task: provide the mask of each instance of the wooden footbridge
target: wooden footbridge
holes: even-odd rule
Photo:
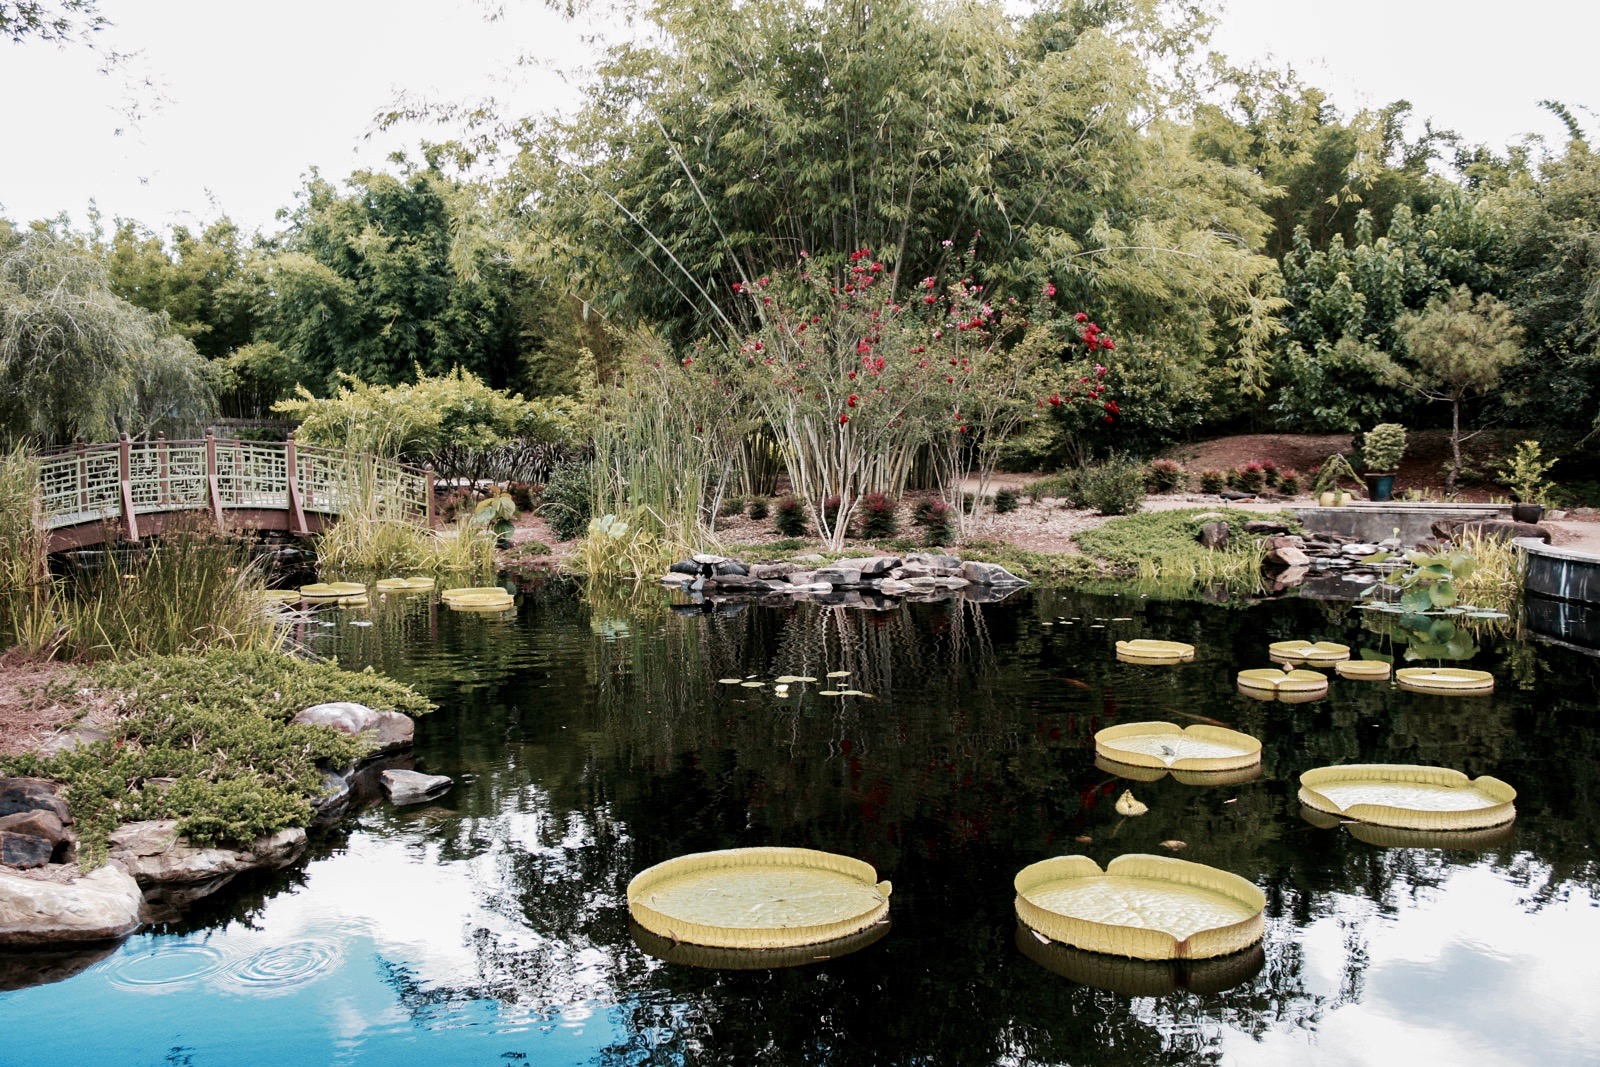
[[[433,472],[357,453],[297,445],[291,432],[283,442],[219,440],[210,431],[200,440],[132,440],[125,434],[113,444],[79,444],[39,458],[42,520],[52,553],[115,540],[137,541],[176,523],[194,524],[196,512],[220,530],[279,530],[302,536],[321,531],[352,507],[425,526],[433,525]]]

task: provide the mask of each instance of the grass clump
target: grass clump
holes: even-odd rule
[[[1081,531],[1075,539],[1084,553],[1100,561],[1114,573],[1145,578],[1181,577],[1200,582],[1258,582],[1263,553],[1260,539],[1244,533],[1244,524],[1263,516],[1233,509],[1182,509],[1116,518],[1095,529]],[[1229,547],[1221,550],[1206,549],[1196,541],[1201,526],[1210,521],[1226,521],[1230,528]]]
[[[781,498],[776,502],[773,522],[776,532],[787,538],[802,538],[806,532],[806,521],[804,504],[799,498],[791,494]]]
[[[369,672],[353,673],[325,663],[312,663],[265,650],[145,658],[91,668],[89,685],[120,694],[121,705],[107,740],[52,757],[27,756],[0,758],[0,773],[42,776],[63,781],[77,822],[83,863],[89,867],[104,861],[108,836],[119,824],[149,819],[176,818],[180,832],[201,843],[241,843],[287,828],[310,824],[313,800],[324,789],[321,765],[345,766],[363,754],[363,743],[325,727],[290,726],[288,720],[305,706],[344,699],[415,716],[431,710],[431,702],[405,685]]]

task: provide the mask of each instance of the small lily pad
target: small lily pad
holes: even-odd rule
[[[842,678],[850,676],[851,672],[847,671],[833,671],[826,674],[826,678]]]

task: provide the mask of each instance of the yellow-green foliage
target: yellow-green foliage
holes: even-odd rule
[[[375,386],[346,375],[339,390],[330,398],[316,398],[302,387],[297,397],[279,402],[273,410],[301,421],[296,436],[305,443],[421,460],[447,445],[469,449],[488,449],[521,436],[550,441],[565,439],[570,430],[571,418],[560,401],[529,400],[491,388],[471,373],[459,368],[437,377],[420,376],[414,384]]]
[[[38,465],[25,449],[18,447],[0,457],[0,649],[17,645],[36,652],[50,645],[58,629],[56,589],[46,567],[45,534],[36,521],[38,481]]]
[[[1147,579],[1183,577],[1198,582],[1258,582],[1263,555],[1260,539],[1244,533],[1243,523],[1263,517],[1257,514],[1231,509],[1208,510],[1182,509],[1118,517],[1096,528],[1080,532],[1075,538],[1084,553],[1103,562],[1112,572]],[[1201,527],[1209,521],[1226,521],[1230,532],[1228,547],[1220,550],[1207,549],[1196,541]]]
[[[578,570],[592,578],[604,579],[627,578],[639,579],[659,575],[674,553],[673,546],[653,533],[636,513],[628,519],[609,514],[591,521],[577,558]]]
[[[120,823],[157,818],[177,818],[180,831],[201,842],[242,842],[285,828],[310,824],[313,800],[323,790],[320,762],[343,767],[362,754],[361,742],[326,727],[290,726],[288,720],[304,707],[327,701],[350,700],[415,716],[430,711],[433,705],[409,687],[370,672],[356,673],[260,650],[192,656],[156,657],[98,666],[90,676],[92,686],[122,695],[122,709],[107,740],[47,759],[31,756],[0,759],[0,773],[36,775],[63,780],[76,818],[82,853],[89,864],[103,861],[108,834]],[[178,780],[164,788],[149,783],[164,777]]]

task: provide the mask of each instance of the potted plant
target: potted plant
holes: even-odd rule
[[[1520,522],[1537,523],[1543,516],[1546,500],[1545,472],[1555,464],[1556,460],[1543,461],[1539,442],[1526,439],[1517,445],[1511,457],[1498,470],[1499,477],[1510,489],[1513,501],[1512,518]]]
[[[1383,423],[1373,427],[1364,435],[1361,447],[1363,478],[1367,486],[1369,499],[1376,501],[1389,501],[1393,499],[1394,480],[1406,446],[1406,432],[1403,424]]]
[[[1342,506],[1348,501],[1348,495],[1338,484],[1339,478],[1345,477],[1356,481],[1356,473],[1343,453],[1334,453],[1327,458],[1320,467],[1312,485],[1312,491],[1322,506]]]

